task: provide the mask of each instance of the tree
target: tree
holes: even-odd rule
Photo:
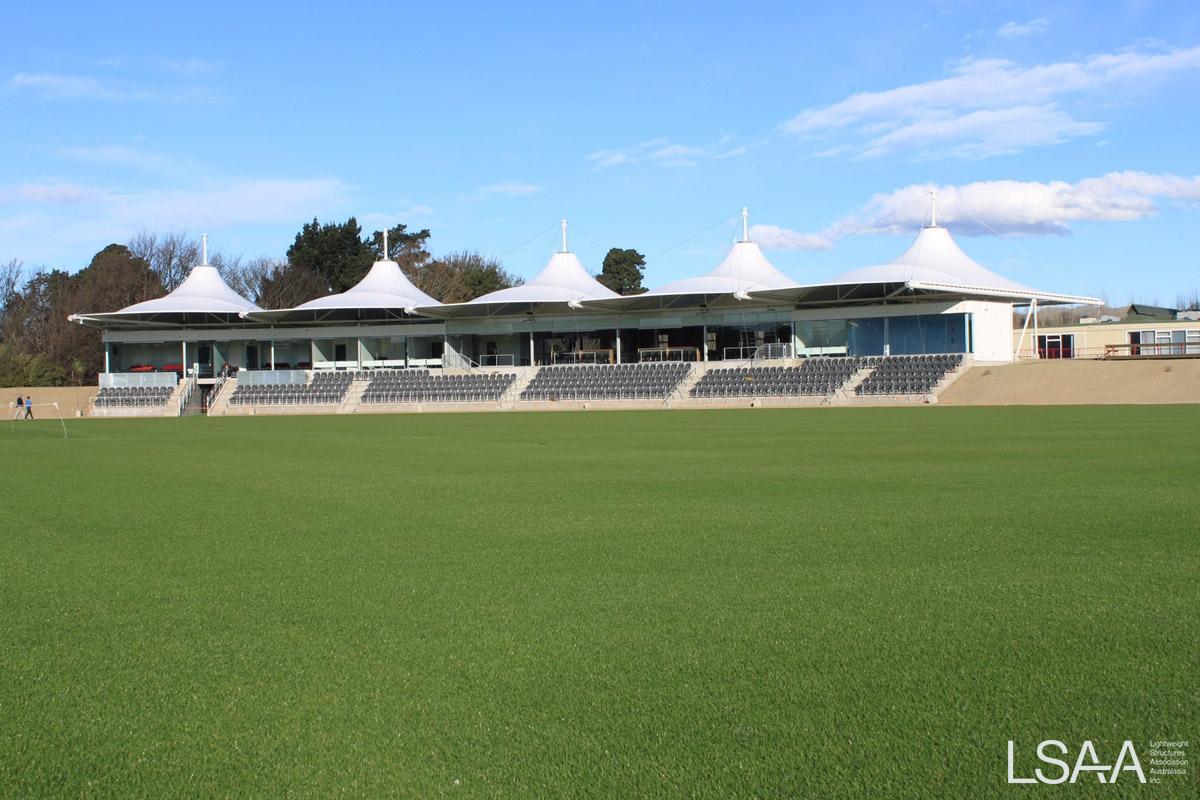
[[[500,262],[493,258],[483,256],[477,252],[464,250],[447,254],[420,267],[405,269],[406,274],[415,286],[427,294],[445,303],[456,303],[469,301],[490,292],[520,284],[520,279],[504,270]]]
[[[64,322],[67,328],[48,340],[44,352],[51,361],[67,370],[77,382],[91,381],[103,367],[103,353],[99,330],[66,322],[66,316],[77,311],[109,311],[162,296],[165,292],[160,276],[145,259],[137,256],[126,246],[111,244],[95,255],[89,265],[74,276],[64,299],[64,306],[57,310],[56,316]]]
[[[621,295],[634,295],[644,293],[646,289],[642,284],[643,271],[646,265],[645,257],[637,250],[612,248],[606,255],[603,261],[601,273],[597,276],[598,282]]]
[[[343,223],[321,223],[316,219],[304,226],[287,252],[287,259],[289,264],[317,275],[323,280],[325,291],[342,292],[354,285],[366,274],[375,258],[372,248],[361,237],[361,229],[356,219],[352,217]]]
[[[396,262],[406,273],[421,268],[429,262],[430,254],[425,248],[431,233],[426,229],[410,233],[405,224],[402,223],[388,229],[388,258]],[[370,245],[377,253],[382,244],[382,233],[376,230],[370,240]]]
[[[254,268],[263,270],[258,278],[258,290],[252,293],[254,302],[266,309],[290,308],[321,296],[327,293],[327,286],[324,279],[307,267],[264,258],[254,260],[259,263]]]
[[[157,234],[143,230],[131,238],[127,245],[130,252],[135,256],[144,260],[159,277],[166,292],[172,291],[187,277],[191,270],[201,259],[201,249],[198,242],[182,231]]]

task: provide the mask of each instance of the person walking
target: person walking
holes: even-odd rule
[[[24,400],[22,396],[18,396],[16,403],[16,411],[14,419],[21,419],[23,414],[24,406]]]
[[[32,412],[32,407],[33,405],[31,396],[26,396],[25,401],[25,412],[24,419],[30,420],[34,419]]]

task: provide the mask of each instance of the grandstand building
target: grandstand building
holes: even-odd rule
[[[750,238],[744,209],[741,236],[720,263],[706,273],[665,284],[640,295],[620,296],[600,284],[569,249],[564,219],[561,250],[527,283],[457,304],[444,304],[416,289],[393,260],[379,260],[352,289],[287,309],[262,309],[231,290],[205,256],[182,285],[166,296],[112,312],[74,314],[72,320],[103,330],[106,382],[113,388],[138,381],[121,377],[172,372],[196,382],[204,392],[228,373],[242,371],[243,386],[277,384],[283,376],[260,377],[263,372],[286,373],[290,382],[311,384],[314,371],[351,370],[368,382],[371,371],[425,369],[447,374],[459,370],[547,370],[542,376],[526,376],[539,400],[569,389],[552,372],[570,365],[694,364],[698,370],[770,362],[795,369],[811,357],[844,358],[850,366],[780,384],[781,388],[827,386],[831,375],[851,376],[881,366],[870,359],[937,356],[1000,363],[1014,359],[1014,307],[1053,304],[1099,304],[1096,298],[1042,291],[1006,279],[969,258],[933,216],[906,251],[889,263],[852,270],[822,283],[800,284],[778,271]],[[632,386],[671,390],[671,371],[643,375],[627,370]],[[363,397],[406,396],[396,382],[360,392]],[[920,387],[922,380],[904,381],[886,386]],[[479,395],[492,397],[494,385]]]

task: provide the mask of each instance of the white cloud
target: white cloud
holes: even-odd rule
[[[193,188],[138,190],[128,190],[54,182],[0,186],[0,206],[20,206],[25,212],[36,206],[44,224],[71,229],[76,239],[91,237],[114,242],[140,229],[217,228],[228,225],[298,222],[343,206],[347,188],[336,179],[243,179]]]
[[[371,212],[360,214],[357,218],[364,228],[369,225],[382,227],[386,225],[390,227],[400,223],[405,223],[411,226],[417,221],[425,220],[433,216],[434,212],[433,208],[424,204],[410,204],[393,211],[383,212]]]
[[[858,93],[827,106],[806,109],[781,125],[783,132],[799,137],[817,139],[838,136],[838,145],[822,150],[821,155],[852,155],[864,158],[915,150],[922,156],[984,157],[1094,134],[1105,127],[1102,122],[1081,121],[1062,108],[1059,101],[1070,96],[1168,76],[1178,72],[1200,68],[1200,47],[1156,53],[1133,51],[1092,56],[1079,61],[1025,67],[1008,60],[994,59],[963,62],[947,78],[882,91]]]
[[[95,146],[76,146],[60,148],[55,151],[61,157],[76,161],[109,166],[126,167],[150,171],[168,169],[179,165],[181,161],[166,154],[142,150],[125,145],[97,145]]]
[[[83,100],[107,102],[150,102],[171,104],[192,103],[210,103],[219,99],[213,92],[203,86],[174,87],[169,90],[157,91],[129,85],[119,86],[92,76],[49,73],[32,73],[18,72],[8,79],[6,86],[11,90],[32,93],[45,100]]]
[[[1049,21],[1044,18],[1037,18],[1023,22],[1009,21],[1001,25],[996,33],[1000,38],[1018,38],[1043,35],[1049,29]]]
[[[939,113],[915,120],[874,138],[858,154],[864,158],[882,156],[901,151],[910,151],[924,158],[949,157],[972,159],[1017,152],[1033,146],[1057,144],[1076,137],[1091,135],[1105,129],[1104,123],[1076,121],[1052,103],[1040,106],[1022,106],[997,110],[985,109],[958,115]]]
[[[10,89],[34,92],[46,99],[82,99],[114,101],[151,99],[150,93],[119,89],[105,84],[93,77],[87,76],[44,73],[28,73],[18,72],[10,78],[7,85]]]
[[[196,57],[183,57],[165,58],[152,59],[151,63],[163,70],[177,74],[181,76],[191,78],[205,76],[215,73],[219,68],[218,62]]]
[[[749,233],[750,239],[766,249],[775,250],[821,250],[830,246],[831,240],[823,234],[803,233],[773,225],[756,224],[751,226]]]
[[[649,163],[673,167],[692,167],[704,161],[721,160],[738,156],[746,152],[748,148],[744,145],[734,145],[735,137],[727,134],[708,144],[702,145],[691,145],[674,142],[666,138],[661,137],[642,142],[626,148],[596,150],[586,156],[587,160],[593,162],[596,169],[636,163]]]
[[[478,188],[473,195],[474,199],[481,200],[493,196],[519,197],[535,194],[541,191],[541,187],[533,183],[511,180],[486,185]]]
[[[23,183],[0,186],[0,205],[19,203],[38,205],[56,205],[77,204],[95,201],[103,196],[103,190],[68,182],[46,182],[42,183]]]
[[[1126,171],[1070,183],[1002,180],[975,182],[958,186],[918,184],[873,196],[862,208],[817,233],[804,233],[773,226],[754,226],[751,237],[768,249],[819,250],[852,233],[909,234],[928,221],[930,192],[936,192],[937,220],[961,235],[1015,234],[1032,235],[1066,235],[1072,222],[1123,222],[1141,220],[1159,212],[1159,200],[1187,204],[1200,202],[1200,175],[1194,177]]]

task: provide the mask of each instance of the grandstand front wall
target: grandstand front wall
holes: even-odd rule
[[[754,357],[859,356],[953,353],[973,354],[978,362],[1012,360],[1012,306],[1007,302],[946,301],[817,308],[796,308],[747,304],[738,307],[669,309],[623,313],[578,312],[541,316],[534,314],[441,321],[372,322],[298,326],[242,324],[226,327],[107,330],[104,334],[106,372],[194,370],[199,377],[210,377],[229,369],[334,369],[551,365],[558,363],[629,363],[643,361],[736,361]]]

